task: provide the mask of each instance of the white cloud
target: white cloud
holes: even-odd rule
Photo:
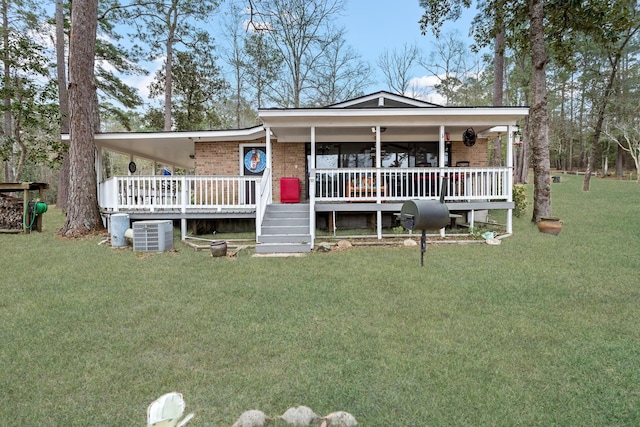
[[[123,79],[124,83],[138,90],[138,93],[146,104],[150,101],[149,94],[149,86],[152,82],[154,80],[156,71],[160,70],[164,64],[165,58],[161,57],[153,61],[141,64],[148,72],[148,74],[139,76],[135,75],[124,76]]]
[[[440,79],[436,76],[430,75],[424,75],[424,76],[412,78],[409,83],[409,93],[405,95],[418,99],[441,105],[445,105],[446,99],[437,93],[435,89],[436,84],[440,83]]]

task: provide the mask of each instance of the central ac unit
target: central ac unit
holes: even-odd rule
[[[173,248],[173,223],[169,220],[154,220],[150,221],[137,221],[133,223],[133,250],[137,252],[161,252],[169,250]]]

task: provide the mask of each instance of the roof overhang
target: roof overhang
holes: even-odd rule
[[[460,135],[471,126],[479,134],[489,131],[497,126],[516,125],[518,121],[528,115],[529,111],[527,107],[431,107],[428,108],[380,108],[358,109],[279,109],[260,110],[260,114],[264,127],[269,129],[280,142],[308,141],[310,137],[310,128],[315,127],[317,142],[332,142],[339,138],[345,142],[360,140],[371,134],[376,125],[386,129],[383,140],[438,140],[441,126],[445,126],[445,131],[453,135]]]
[[[245,141],[250,141],[264,137],[266,133],[262,125],[251,128],[238,130],[197,131],[181,132],[165,132],[131,133],[122,132],[114,133],[100,133],[95,135],[95,143],[96,147],[161,163],[187,169],[193,169],[195,165],[194,156],[196,142]],[[69,134],[62,136],[64,140],[69,140]]]

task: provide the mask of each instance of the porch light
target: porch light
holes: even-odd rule
[[[521,130],[520,132],[519,126],[516,125],[516,129],[513,134],[513,144],[516,145],[521,145],[523,144]]]

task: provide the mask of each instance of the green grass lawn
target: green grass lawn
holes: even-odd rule
[[[230,426],[244,410],[257,409],[276,416],[292,406],[306,405],[322,416],[337,409],[352,413],[362,426],[503,426],[524,425],[637,426],[640,422],[640,189],[635,182],[593,179],[591,193],[581,192],[582,177],[562,176],[562,183],[552,185],[553,214],[563,219],[564,229],[558,237],[539,233],[528,217],[514,219],[514,235],[497,246],[478,244],[429,246],[421,269],[419,248],[370,247],[291,258],[254,258],[248,249],[234,258],[212,258],[207,251],[194,251],[176,241],[176,252],[143,255],[98,244],[102,237],[66,241],[54,236],[63,219],[54,208],[44,215],[44,232],[27,235],[0,235],[0,426],[144,426],[147,405],[166,391],[184,393],[188,411],[197,413],[189,426]]]

